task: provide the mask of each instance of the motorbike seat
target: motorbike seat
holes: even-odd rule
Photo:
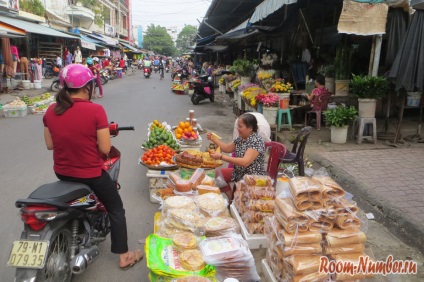
[[[42,199],[52,201],[65,203],[74,200],[92,193],[92,191],[89,186],[81,183],[72,182],[64,181],[58,181],[56,182],[50,183],[42,185],[39,187],[29,195],[28,199],[40,200]]]

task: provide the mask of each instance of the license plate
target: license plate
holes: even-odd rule
[[[44,267],[46,259],[49,243],[48,241],[29,241],[22,240],[18,241],[14,241],[11,253],[8,261],[8,265],[10,266],[24,268],[33,268],[40,269]]]

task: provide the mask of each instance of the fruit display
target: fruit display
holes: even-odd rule
[[[169,165],[173,165],[175,164],[172,159],[175,154],[175,151],[170,147],[166,145],[160,145],[156,147],[145,152],[141,158],[142,163],[146,165],[150,165],[157,166],[161,163],[163,162]]]
[[[159,121],[155,120],[152,123],[149,128],[148,141],[142,144],[142,147],[149,149],[156,147],[160,145],[166,145],[173,149],[174,150],[178,150],[179,146],[173,136],[172,132],[168,131],[165,125],[161,124]]]
[[[26,103],[20,99],[18,98],[17,98],[11,102],[4,105],[3,108],[6,110],[15,110],[26,109],[27,107]]]
[[[42,94],[39,96],[29,97],[26,95],[25,95],[20,99],[27,105],[34,105],[38,106],[43,104],[47,104],[51,101],[51,97],[50,93],[46,92],[47,93]]]
[[[21,99],[26,105],[30,105],[33,104],[32,100],[27,96],[25,94]]]
[[[46,104],[41,105],[36,107],[35,108],[33,113],[45,113],[47,109],[50,106]]]
[[[188,121],[185,122],[181,121],[175,130],[175,135],[178,140],[184,139],[183,140],[193,141],[198,140],[198,133],[194,130],[193,129]]]
[[[185,91],[185,87],[183,85],[179,84],[175,84],[172,86],[172,90],[175,91],[175,90],[178,91]]]

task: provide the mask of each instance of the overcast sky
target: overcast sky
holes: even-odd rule
[[[132,0],[132,22],[133,26],[141,25],[144,29],[151,24],[167,27],[177,26],[177,27],[181,28],[188,24],[192,25],[199,26],[197,19],[201,22],[212,0]]]

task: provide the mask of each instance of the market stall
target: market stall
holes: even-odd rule
[[[212,159],[208,153],[219,151],[219,147],[208,146],[204,152],[200,150],[202,146],[201,128],[194,116],[194,111],[190,111],[188,117],[174,126],[156,120],[148,125],[147,140],[142,144],[143,153],[139,161],[147,170],[150,187],[150,199],[152,203],[160,203],[160,211],[154,215],[154,233],[147,237],[145,248],[147,266],[150,270],[150,281],[223,281],[229,277],[238,281],[260,281],[252,251],[258,249],[267,249],[266,256],[261,260],[264,275],[271,281],[324,281],[335,278],[339,281],[349,281],[349,276],[342,274],[319,273],[318,268],[321,257],[337,261],[346,260],[354,262],[361,256],[368,256],[372,260],[372,253],[366,243],[367,222],[350,195],[323,171],[319,170],[308,177],[297,177],[290,171],[286,171],[275,180],[267,176],[246,175],[237,183],[233,202],[231,206],[219,189],[220,179],[214,169],[223,165],[223,161]],[[357,274],[354,278],[360,279],[371,276]]]

